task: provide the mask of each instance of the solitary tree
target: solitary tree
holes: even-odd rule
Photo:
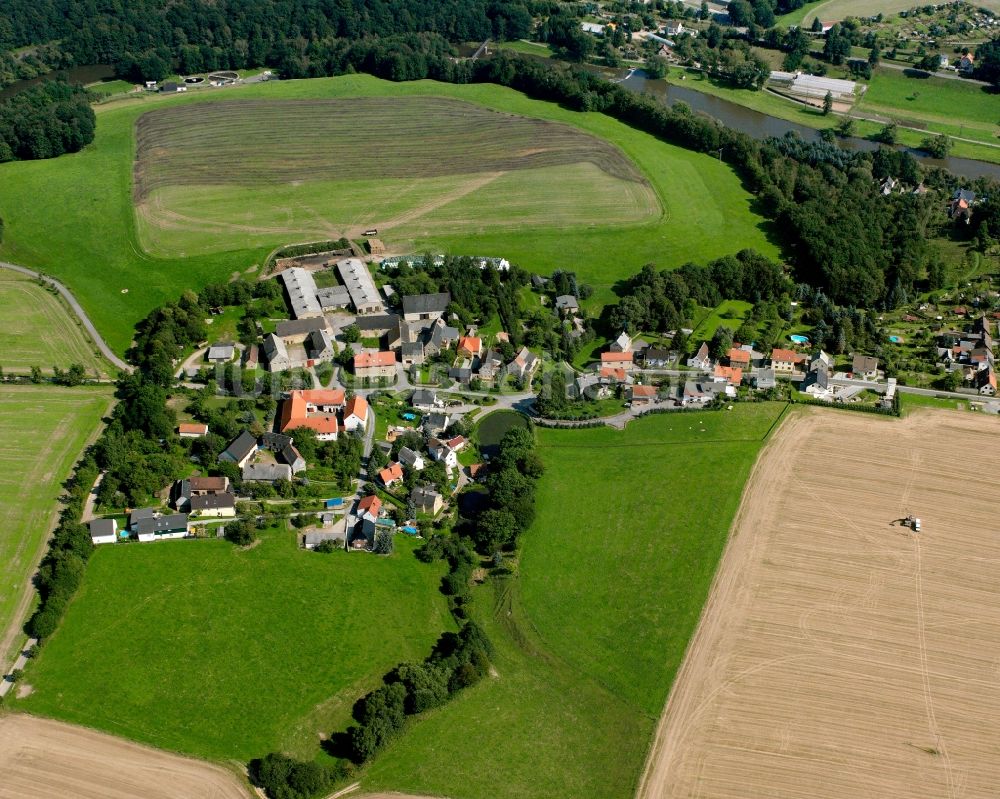
[[[833,98],[832,94],[829,90],[825,96],[823,102],[823,111],[824,115],[830,114],[833,108]]]

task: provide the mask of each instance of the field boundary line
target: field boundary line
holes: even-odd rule
[[[92,340],[98,347],[102,354],[112,365],[125,372],[131,372],[133,367],[120,358],[107,344],[71,291],[61,282],[40,272],[21,266],[6,262],[0,261],[0,268],[6,269],[21,273],[42,281],[54,287],[59,293],[79,319]]]

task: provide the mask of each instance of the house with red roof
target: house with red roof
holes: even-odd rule
[[[806,356],[793,350],[774,348],[771,353],[771,366],[776,373],[783,373],[788,374],[793,372],[804,364],[806,360]]]
[[[377,520],[382,506],[382,502],[380,498],[374,495],[363,497],[359,502],[356,511],[356,515],[363,520],[366,520],[373,523]]]
[[[379,479],[386,488],[390,488],[397,483],[402,482],[403,478],[403,471],[400,463],[395,462],[382,469],[378,474]]]
[[[208,431],[208,425],[201,423],[182,423],[178,425],[178,433],[181,438],[197,438],[207,435]]]
[[[360,379],[376,379],[382,377],[389,378],[395,376],[396,368],[396,357],[393,351],[380,351],[378,352],[362,352],[354,356],[353,363],[354,375]]]
[[[365,398],[360,396],[354,395],[347,402],[344,411],[344,429],[348,431],[354,431],[360,428],[364,430],[367,424],[369,415],[369,407]]]
[[[457,350],[458,355],[469,358],[477,357],[481,354],[482,348],[482,339],[478,337],[468,336],[463,336],[458,339]]]
[[[345,404],[345,392],[341,389],[334,390],[293,390],[282,402],[280,421],[280,429],[283,434],[299,428],[308,428],[315,431],[318,439],[324,441],[335,440],[340,432],[344,429],[338,417],[338,413]]]
[[[602,368],[606,367],[615,368],[626,370],[631,370],[634,365],[634,353],[630,351],[628,352],[605,352],[601,353],[601,364]]]
[[[657,390],[654,386],[648,385],[633,385],[628,390],[628,397],[633,405],[647,405],[655,401],[657,394]]]

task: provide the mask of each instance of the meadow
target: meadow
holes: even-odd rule
[[[579,796],[624,799],[633,795],[658,716],[697,623],[747,477],[762,443],[781,416],[784,404],[737,405],[732,411],[656,415],[630,423],[626,429],[538,430],[538,451],[547,469],[538,486],[538,517],[524,539],[518,577],[492,579],[476,590],[473,613],[497,645],[496,675],[412,723],[406,734],[375,760],[362,779],[363,787],[477,799],[530,796],[539,799]]]
[[[548,273],[557,268],[571,269],[595,288],[594,304],[611,301],[613,283],[651,261],[665,267],[714,258],[748,246],[776,258],[765,220],[752,212],[753,199],[730,168],[712,157],[671,146],[601,114],[574,112],[498,86],[441,84],[430,81],[392,83],[359,74],[335,78],[266,83],[176,96],[131,96],[96,106],[98,125],[96,140],[82,152],[53,160],[0,165],[0,213],[6,225],[0,257],[47,271],[68,284],[114,349],[125,351],[134,324],[153,307],[187,289],[240,274],[253,275],[272,247],[372,222],[369,204],[382,203],[383,215],[398,226],[384,239],[396,251],[442,250],[459,254],[499,254],[532,271]],[[567,125],[579,132],[578,146],[608,153],[602,140],[646,181],[613,179],[591,161],[507,171],[476,191],[469,178],[429,176],[437,201],[463,191],[462,199],[432,209],[424,196],[424,216],[412,217],[416,198],[406,197],[399,177],[367,177],[345,181],[342,189],[363,199],[336,199],[359,216],[338,221],[311,204],[322,181],[225,191],[216,185],[167,185],[153,193],[159,215],[139,214],[144,219],[164,218],[173,225],[161,240],[146,221],[139,224],[133,203],[134,129],[144,113],[155,111],[180,112],[195,106],[210,115],[213,103],[337,100],[418,98],[465,102],[471,114],[500,113],[507,122],[529,127],[543,120],[565,138]],[[615,218],[640,213],[640,221],[609,223],[591,216],[587,222],[564,199],[594,185],[624,186],[628,208],[615,210]],[[207,217],[184,223],[172,216],[180,206],[223,214],[222,227]],[[217,152],[217,160],[231,173],[240,172],[244,148]],[[535,221],[513,230],[497,221],[507,215],[534,215]],[[262,203],[268,208],[291,209],[262,221],[255,209]],[[587,214],[607,208],[601,198],[588,198],[582,207]],[[360,113],[354,137],[364,140],[371,132]],[[650,217],[651,199],[663,210]],[[564,191],[550,179],[567,182]]]
[[[825,0],[825,2],[809,3],[793,12],[779,17],[778,23],[787,27],[793,25],[810,25],[817,16],[823,21],[839,21],[849,16],[860,17],[872,16],[881,13],[888,15],[912,8],[916,5],[912,0]],[[1000,0],[977,0],[973,5],[991,10],[1000,13]]]
[[[439,635],[454,626],[438,587],[443,569],[418,562],[412,553],[417,543],[397,537],[397,551],[388,558],[340,551],[326,555],[299,550],[292,531],[265,532],[258,546],[243,550],[221,540],[189,540],[99,547],[89,563],[84,583],[62,623],[25,676],[34,692],[16,705],[25,710],[83,724],[166,749],[212,759],[242,761],[278,749],[309,759],[317,755],[319,737],[348,724],[352,705],[398,661],[424,659]]]
[[[63,303],[59,297],[26,276],[9,270],[0,270],[0,317],[3,321],[4,350],[0,360],[0,365],[7,373],[26,374],[35,366],[50,374],[54,366],[65,369],[74,363],[82,364],[89,375],[104,376],[108,375],[108,366],[75,316]]]
[[[112,391],[110,386],[67,388],[44,386],[4,386],[0,388],[0,658],[5,665],[13,647],[22,642],[21,625],[34,595],[31,577],[44,549],[46,540],[56,520],[62,481],[68,477],[85,444],[96,433],[100,419],[111,408]]]

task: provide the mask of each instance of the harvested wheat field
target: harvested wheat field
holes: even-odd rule
[[[246,799],[250,795],[234,775],[217,766],[148,748],[89,729],[24,715],[7,715],[0,718],[0,799],[176,799]]]
[[[1000,530],[996,512],[996,472],[992,456],[1000,444],[1000,423],[994,418],[965,413],[923,412],[901,421],[829,411],[793,414],[768,446],[754,470],[703,617],[667,705],[639,792],[640,798],[691,797],[702,799],[932,799],[996,797],[1000,779]],[[898,522],[910,512],[922,519],[922,531],[916,534]]]

